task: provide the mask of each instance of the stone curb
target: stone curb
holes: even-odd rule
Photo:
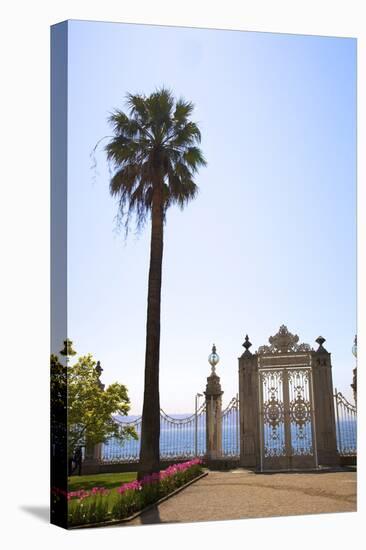
[[[151,504],[137,512],[126,518],[121,519],[117,520],[112,520],[104,522],[84,524],[73,526],[66,528],[69,530],[88,528],[107,527],[111,527],[125,524],[138,517],[147,511],[157,506],[180,492],[197,481],[207,476],[209,472],[205,472],[198,476],[157,501]]]

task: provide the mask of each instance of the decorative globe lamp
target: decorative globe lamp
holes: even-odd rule
[[[213,375],[217,374],[216,373],[215,369],[220,360],[220,358],[216,351],[216,347],[214,343],[213,345],[211,354],[208,357],[208,361],[211,366],[211,374]]]

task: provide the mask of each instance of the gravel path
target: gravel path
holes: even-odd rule
[[[211,472],[204,478],[132,521],[128,525],[180,522],[206,521],[308,514],[356,511],[356,472],[256,474],[250,471],[239,469],[228,472]]]

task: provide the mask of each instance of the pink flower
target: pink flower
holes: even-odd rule
[[[94,487],[91,491],[92,495],[105,495],[109,494],[109,491],[103,487]]]
[[[129,483],[126,483],[124,484],[120,487],[119,487],[117,491],[121,494],[122,494],[128,490],[140,490],[142,487],[141,483],[137,480],[134,481]]]
[[[122,485],[117,490],[118,494],[123,494],[127,491],[135,491],[142,490],[146,486],[156,483],[173,476],[180,472],[183,472],[195,465],[202,463],[201,459],[195,457],[195,459],[174,465],[171,465],[164,470],[147,475],[143,478],[140,482],[136,480]],[[99,488],[95,488],[96,491]]]
[[[108,490],[103,487],[95,487],[88,491],[82,489],[75,491],[71,491],[67,493],[67,500],[72,500],[70,499],[76,498],[80,500],[83,500],[91,496],[95,496],[100,495],[105,496],[109,494],[109,490]]]

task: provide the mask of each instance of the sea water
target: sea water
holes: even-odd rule
[[[160,433],[160,453],[162,458],[187,457],[204,456],[206,448],[206,426],[204,415],[201,415],[197,428],[197,443],[196,439],[196,429],[193,421],[182,429],[174,428],[162,421]],[[113,438],[103,445],[102,458],[107,461],[138,461],[140,449],[140,437],[141,423],[137,423],[137,433],[139,437],[137,440],[131,439],[122,442]],[[340,420],[337,426],[337,441],[339,450],[346,453],[351,454],[357,450],[357,425],[356,420]],[[226,456],[239,456],[239,436],[237,415],[233,415],[225,421],[222,432],[222,453]],[[293,441],[297,447],[310,448],[312,444],[312,437],[310,425],[306,429],[303,441],[298,439],[296,426],[292,426],[291,432]],[[272,449],[279,446],[284,440],[284,432],[283,427],[278,430],[278,440],[273,440],[267,427],[264,433],[265,445]],[[139,417],[135,416],[123,417],[123,423],[135,422]],[[172,415],[170,417],[180,421],[188,415]]]

